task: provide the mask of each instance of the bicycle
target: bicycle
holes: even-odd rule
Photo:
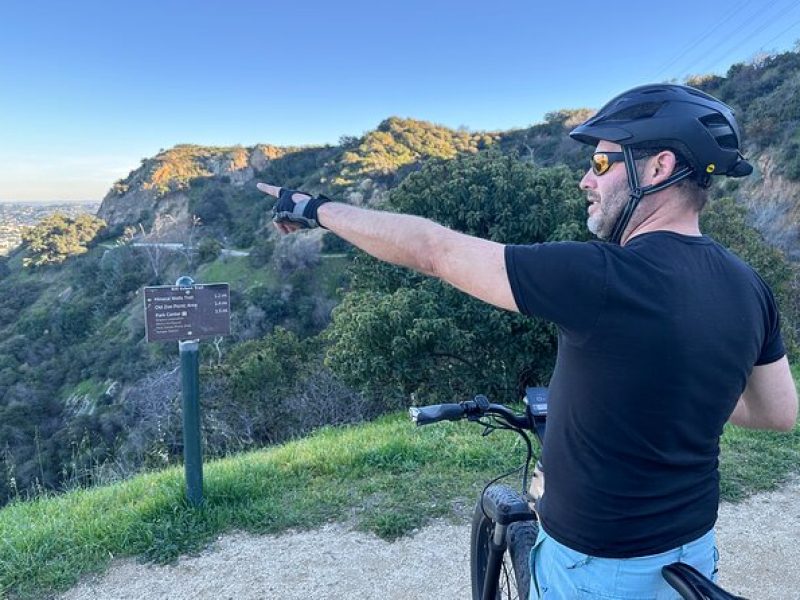
[[[470,567],[472,600],[528,600],[530,591],[529,555],[538,535],[538,519],[535,506],[543,490],[543,467],[537,459],[532,479],[532,486],[528,484],[529,469],[534,456],[530,433],[535,436],[541,448],[546,429],[548,388],[527,388],[524,400],[525,410],[521,415],[501,404],[492,404],[484,394],[458,403],[409,408],[410,419],[419,426],[431,424],[444,420],[455,421],[466,419],[484,426],[484,436],[498,429],[512,431],[521,436],[526,446],[527,455],[523,465],[490,481],[482,491],[473,514],[470,544]],[[747,600],[727,592],[687,564],[673,563],[662,568],[662,575],[684,600]],[[520,493],[507,485],[496,483],[501,479],[522,471],[522,485]]]

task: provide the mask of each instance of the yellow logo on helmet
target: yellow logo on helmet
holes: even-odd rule
[[[715,170],[715,164],[711,163],[706,168],[706,172],[710,174],[714,172]]]

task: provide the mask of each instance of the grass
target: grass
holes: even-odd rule
[[[237,529],[260,533],[276,533],[291,528],[311,528],[333,520],[354,520],[359,527],[389,539],[403,534],[435,517],[463,516],[462,506],[471,504],[484,481],[512,466],[523,449],[514,436],[497,434],[483,441],[477,429],[465,423],[419,429],[412,426],[405,415],[395,415],[363,426],[323,430],[308,438],[278,447],[207,463],[205,467],[205,505],[196,510],[185,503],[182,470],[177,468],[140,476],[119,484],[25,502],[18,502],[0,510],[0,590],[22,598],[39,597],[70,587],[83,573],[101,571],[114,556],[136,556],[156,562],[169,562],[182,554],[197,552],[221,532]]]
[[[274,285],[275,273],[269,267],[252,268],[248,261],[248,257],[220,257],[213,262],[202,265],[198,270],[195,279],[198,283],[229,283],[231,288],[243,291],[255,285]]]
[[[800,462],[800,424],[790,433],[782,433],[748,430],[743,428],[727,425],[721,439],[720,470],[721,474],[720,487],[722,498],[731,501],[739,501],[754,493],[772,490],[782,483],[793,473],[797,473]],[[791,369],[795,383],[800,382],[800,364],[792,364]]]
[[[737,427],[727,426],[721,441],[722,449],[720,460],[721,478],[720,485],[722,497],[730,501],[739,501],[754,493],[772,490],[785,480],[792,472],[796,472],[800,463],[800,427],[796,427],[791,433],[781,433],[749,430]]]
[[[103,382],[91,378],[82,381],[69,388],[62,390],[61,395],[62,399],[66,399],[72,397],[88,397],[93,400],[98,398],[104,393],[108,386]]]
[[[218,257],[215,261],[200,266],[195,279],[199,283],[229,283],[231,289],[243,292],[256,285],[264,285],[274,289],[281,284],[280,276],[271,265],[255,268],[251,267],[247,257],[228,257]],[[347,269],[352,260],[347,254],[340,255],[322,255],[322,264],[314,268],[314,287],[322,294],[330,298],[338,298],[338,289],[342,286]]]
[[[524,448],[516,436],[499,432],[481,439],[480,428],[468,423],[444,423],[428,428],[413,428],[405,415],[393,415],[359,426],[323,429],[310,437],[276,447],[209,462],[205,465],[204,506],[195,509],[185,502],[182,468],[142,475],[115,485],[71,492],[60,496],[15,503],[0,510],[0,590],[17,598],[41,598],[72,586],[83,574],[102,571],[114,557],[133,556],[163,564],[199,551],[221,533],[237,529],[257,533],[277,533],[293,528],[313,528],[330,521],[349,521],[386,539],[397,538],[437,517],[464,520],[484,482],[518,464]],[[790,434],[773,434],[728,427],[722,441],[722,490],[724,499],[738,500],[751,493],[774,488],[796,470],[800,453],[800,429]]]

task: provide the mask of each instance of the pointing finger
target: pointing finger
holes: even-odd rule
[[[275,197],[278,198],[281,190],[281,187],[263,183],[257,183],[257,189]]]

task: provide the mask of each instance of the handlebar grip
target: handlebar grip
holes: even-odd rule
[[[458,421],[465,416],[465,408],[460,404],[440,404],[421,407],[411,407],[409,411],[410,419],[419,426],[433,423],[444,420]]]

